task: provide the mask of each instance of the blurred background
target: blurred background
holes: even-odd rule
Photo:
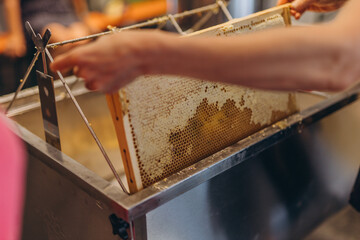
[[[42,33],[48,27],[52,32],[51,42],[58,42],[104,31],[110,26],[121,27],[170,13],[175,13],[214,3],[216,0],[199,0],[195,1],[187,0],[0,0],[0,95],[8,94],[15,91],[21,80],[34,54],[35,49],[32,42],[25,33],[23,27],[25,21],[29,21],[36,32]],[[231,0],[229,7],[232,17],[241,17],[276,5],[276,0]],[[294,21],[294,25],[326,21],[333,18],[336,13],[326,14],[315,14],[307,13],[299,23]],[[203,27],[207,27],[225,21],[222,15],[211,18]],[[179,19],[179,24],[185,29],[189,28],[197,19]],[[30,87],[36,85],[35,75],[33,71],[25,87]],[[75,45],[52,50],[55,56],[75,46]],[[175,31],[174,27],[170,24],[166,24],[162,30]],[[41,63],[38,63],[37,69],[42,69]]]
[[[52,35],[50,42],[57,42],[76,38],[104,31],[110,26],[123,26],[143,21],[166,14],[168,4],[166,0],[150,0],[146,1],[136,0],[0,0],[0,96],[15,91],[29,64],[34,55],[35,49],[31,40],[24,31],[24,22],[29,20],[36,33],[42,33],[48,28],[52,31]],[[28,87],[36,85],[35,75],[33,71],[25,87]],[[75,45],[52,50],[55,56],[60,53],[66,51]],[[36,69],[43,69],[40,64]]]

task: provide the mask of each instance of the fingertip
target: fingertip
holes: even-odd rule
[[[93,91],[95,90],[93,82],[85,82],[85,86],[88,90]]]
[[[302,13],[299,12],[294,9],[291,9],[290,12],[293,17],[297,20],[299,20],[301,18],[302,14]]]
[[[300,14],[299,18],[305,10],[311,5],[312,1],[313,0],[297,0],[292,3],[292,10],[293,8],[296,12],[300,13]]]
[[[85,78],[86,83],[85,81],[85,87],[91,91],[102,91],[103,93],[103,90],[96,81],[86,81],[86,80]]]
[[[51,70],[56,71],[62,71],[71,69],[75,66],[78,65],[78,61],[71,52],[70,53],[66,53],[55,58],[53,63],[50,66]]]

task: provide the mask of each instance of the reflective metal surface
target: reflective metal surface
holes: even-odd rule
[[[337,139],[348,133],[335,131],[329,134],[327,127],[336,127],[336,122],[344,113],[340,112],[312,126],[302,130],[301,134],[295,135],[244,161],[221,174],[185,193],[181,196],[165,204],[147,215],[149,235],[148,239],[236,239],[302,239],[319,223],[346,204],[357,170],[358,159],[356,155],[349,157],[344,156],[344,146],[337,147]],[[357,152],[355,145],[347,147]]]
[[[108,215],[113,213],[131,223],[137,239],[301,239],[326,218],[343,207],[346,203],[357,173],[360,139],[360,129],[358,125],[360,118],[359,103],[347,106],[358,98],[359,86],[347,91],[336,95],[326,100],[301,94],[299,98],[304,110],[219,152],[136,194],[128,196],[121,191],[119,187],[111,183],[111,175],[98,149],[68,99],[58,102],[60,132],[64,152],[60,152],[29,132],[26,128],[40,136],[43,134],[40,110],[28,99],[37,99],[30,94],[23,99],[28,110],[24,110],[13,118],[20,124],[20,135],[27,144],[30,161],[24,236],[30,239],[35,236],[45,236],[52,230],[39,223],[50,217],[58,219],[54,223],[55,228],[61,229],[59,237],[67,235],[67,239],[82,239],[79,234],[88,229],[90,233],[98,226],[104,237],[111,239],[111,230]],[[81,84],[73,90],[80,93],[77,98],[108,152],[112,152],[111,159],[119,164],[116,138],[104,98],[101,94],[85,92]],[[84,233],[85,239],[98,239],[96,234]],[[87,215],[85,224],[78,219],[80,215]],[[0,97],[0,102],[5,102],[10,96]],[[117,166],[118,171],[122,173],[121,166]],[[13,110],[17,112],[20,105]]]
[[[307,237],[306,236],[305,240],[336,240],[340,239],[345,240],[358,240],[360,235],[360,227],[359,229],[360,221],[360,214],[350,207],[347,207],[341,211],[330,218],[322,224]]]
[[[42,239],[46,240],[91,239],[89,240],[110,239],[120,239],[112,235],[112,228],[108,218],[114,211],[109,203],[104,203],[101,198],[97,198],[96,195],[93,195],[87,186],[85,192],[78,184],[74,183],[74,179],[66,177],[65,173],[56,171],[38,159],[39,156],[30,154],[29,159],[27,182],[27,192],[25,208],[23,231],[23,235],[22,239],[27,240]],[[97,180],[94,176],[90,176],[93,182]]]

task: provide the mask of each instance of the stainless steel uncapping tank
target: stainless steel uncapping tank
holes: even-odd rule
[[[61,136],[64,153],[45,143],[38,135],[42,137],[42,124],[36,88],[24,91],[10,115],[18,124],[20,137],[25,141],[28,152],[28,170],[23,239],[85,239],[89,240],[108,239],[121,239],[113,234],[113,227],[109,219],[113,213],[121,224],[121,219],[130,225],[119,224],[118,228],[136,240],[217,239],[300,239],[323,220],[346,204],[358,167],[360,136],[359,121],[360,115],[358,103],[348,106],[357,99],[360,87],[356,87],[326,99],[299,93],[299,101],[304,105],[302,111],[215,154],[131,196],[126,195],[112,180],[104,160],[70,102],[59,90],[57,103],[60,122]],[[79,82],[73,91],[114,162],[118,153],[112,139],[116,139],[103,95],[87,92]],[[1,104],[7,104],[11,96],[0,97]]]

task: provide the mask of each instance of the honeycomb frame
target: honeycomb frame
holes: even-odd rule
[[[115,127],[130,193],[134,193],[191,165],[286,117],[298,110],[294,93],[284,93],[263,91],[177,76],[142,76],[132,83],[115,94],[107,95],[108,104]],[[209,36],[227,37],[278,27],[291,26],[290,13],[290,5],[284,5],[253,14],[245,18],[235,19],[225,23],[190,34],[184,37]]]

